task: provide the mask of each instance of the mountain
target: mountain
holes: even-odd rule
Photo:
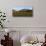
[[[30,9],[23,9],[18,11],[27,11],[25,12],[33,11]]]

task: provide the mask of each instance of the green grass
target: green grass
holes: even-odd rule
[[[32,11],[28,12],[22,11],[23,12],[17,11],[15,12],[13,12],[13,16],[17,17],[18,16],[26,17],[31,16],[32,16]]]

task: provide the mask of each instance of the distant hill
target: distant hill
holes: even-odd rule
[[[18,11],[23,11],[28,12],[33,11],[29,9],[22,9]]]
[[[20,9],[22,10],[18,10],[19,11],[33,11],[30,9]],[[17,10],[13,10],[13,11],[17,11]]]

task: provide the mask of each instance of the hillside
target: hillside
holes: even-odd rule
[[[13,16],[32,16],[32,10],[28,9],[21,9],[23,10],[15,11],[17,10],[13,11]]]

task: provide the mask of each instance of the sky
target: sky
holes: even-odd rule
[[[17,6],[14,8],[12,8],[16,10],[27,9],[31,9],[32,11],[32,6]]]

